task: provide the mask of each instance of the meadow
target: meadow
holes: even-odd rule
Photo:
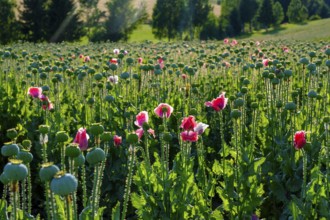
[[[330,44],[328,40],[310,41],[226,39],[222,41],[190,42],[175,42],[171,43],[147,41],[136,43],[46,44],[19,43],[0,47],[0,126],[1,130],[0,185],[0,219],[177,219],[329,219],[330,177],[329,108],[330,98]]]

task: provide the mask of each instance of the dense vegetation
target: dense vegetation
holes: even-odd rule
[[[40,44],[18,43],[0,49],[0,116],[1,136],[0,178],[1,184],[0,219],[79,219],[116,219],[259,219],[329,219],[330,171],[329,115],[330,111],[330,53],[329,42],[289,42],[285,41],[245,42],[226,38],[224,42],[188,43],[156,43],[147,42],[140,44],[100,43],[81,46],[73,44]]]
[[[178,39],[190,40],[197,39],[221,39],[261,29],[278,28],[283,22],[302,23],[313,20],[330,17],[329,0],[292,0],[288,1],[278,0],[224,0],[220,1],[198,0],[157,0],[152,12],[146,12],[147,0],[143,1],[138,6],[134,0],[108,0],[104,7],[100,7],[100,0],[81,0],[77,1],[71,0],[23,0],[19,5],[13,0],[2,0],[0,4],[1,8],[0,24],[3,30],[0,34],[0,43],[4,44],[20,40],[34,42],[51,42],[76,41],[84,37],[92,41],[126,41],[133,30],[137,28],[139,24],[146,23],[151,24],[155,36],[160,39],[164,38],[169,40]],[[221,13],[219,17],[213,14],[212,8],[214,4],[221,4]]]

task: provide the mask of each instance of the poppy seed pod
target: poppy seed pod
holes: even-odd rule
[[[312,90],[308,92],[308,97],[311,98],[316,98],[317,96],[317,92],[316,92],[313,90]]]
[[[77,179],[71,174],[67,173],[63,175],[61,174],[60,174],[51,180],[51,190],[56,194],[62,196],[66,196],[76,191],[78,186],[78,182]]]
[[[83,154],[81,152],[80,155],[74,158],[74,164],[77,168],[78,167],[82,166],[85,162],[85,158]]]
[[[86,158],[87,162],[92,165],[94,165],[105,160],[105,152],[100,148],[94,148],[92,149],[87,153]]]
[[[4,169],[4,173],[6,177],[7,177],[9,181],[19,181],[23,180],[27,177],[28,173],[28,169],[27,168],[24,164],[23,165],[21,160],[10,160],[10,162],[5,165]]]
[[[68,141],[69,137],[66,133],[65,131],[60,131],[56,133],[56,138],[57,142],[64,142]]]
[[[100,137],[101,140],[104,141],[111,141],[113,138],[110,132],[104,132]]]
[[[79,147],[79,144],[75,143],[71,143],[73,144],[69,144],[66,148],[65,151],[65,155],[69,157],[74,158],[80,155],[78,154],[81,154],[81,151]]]
[[[8,138],[12,140],[16,138],[18,134],[17,135],[17,131],[13,128],[12,129],[8,129],[6,135]]]
[[[0,182],[1,182],[5,185],[9,183],[10,181],[3,172],[0,176]]]
[[[293,102],[288,102],[287,104],[286,102],[285,109],[287,110],[294,111],[296,108],[296,104]]]
[[[28,164],[29,163],[33,160],[33,156],[32,153],[28,152],[30,151],[25,150],[21,150],[17,155],[17,158],[20,160],[22,160],[24,164]]]
[[[242,114],[240,110],[236,109],[233,109],[230,114],[231,118],[237,119],[241,117]]]
[[[43,164],[39,172],[39,176],[42,182],[44,182],[52,180],[56,173],[59,172],[59,168],[51,162]]]
[[[22,146],[27,149],[30,149],[32,144],[30,140],[27,139],[22,141]]]
[[[6,157],[10,157],[18,154],[19,150],[19,148],[17,144],[7,143],[6,142],[4,146],[2,146],[1,150],[1,154]]]
[[[132,133],[128,135],[127,138],[127,142],[130,144],[136,144],[138,141],[138,136],[136,134]]]
[[[92,127],[89,129],[91,133],[91,134],[96,135],[94,136],[100,135],[104,132],[104,128],[103,125],[102,125],[99,123],[94,123],[90,126]]]

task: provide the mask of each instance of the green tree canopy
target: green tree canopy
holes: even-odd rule
[[[274,7],[273,0],[262,0],[262,2],[259,8],[258,13],[257,19],[259,23],[263,25],[266,29],[270,27],[271,25],[275,23],[275,19],[273,7]]]
[[[287,14],[289,21],[289,22],[294,23],[300,23],[305,21],[308,17],[308,11],[306,7],[304,6],[300,0],[291,0],[291,1],[288,8]]]
[[[21,13],[20,19],[21,27],[21,31],[24,35],[24,39],[29,41],[36,42],[46,40],[46,32],[47,19],[48,19],[46,10],[46,6],[47,0],[24,0],[23,3],[23,9]]]
[[[285,15],[284,17],[284,13],[283,8],[280,2],[276,2],[274,5],[273,12],[275,19],[275,25],[277,26],[281,24],[284,19]]]
[[[257,0],[242,0],[240,1],[239,10],[241,21],[243,24],[244,25],[245,23],[249,23],[249,28],[251,33],[252,31],[252,21],[256,14],[258,9],[258,4]]]
[[[5,44],[10,42],[16,39],[17,35],[16,34],[17,28],[17,24],[14,11],[15,5],[14,1],[10,0],[1,0],[0,15],[0,25],[1,29],[0,34],[0,44]]]

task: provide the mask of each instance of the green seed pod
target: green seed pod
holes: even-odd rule
[[[52,180],[55,175],[55,174],[59,172],[59,168],[51,162],[43,164],[39,172],[39,176],[42,182],[44,182]]]
[[[312,51],[308,53],[311,58],[316,57],[316,53],[313,51]]]
[[[65,150],[65,155],[71,158],[74,158],[80,155],[78,154],[81,154],[81,151],[79,147],[79,144],[73,143],[72,143],[68,145]]]
[[[94,75],[94,79],[97,81],[98,81],[102,80],[103,76],[101,73],[97,73]]]
[[[10,181],[3,172],[0,176],[0,182],[4,183],[3,184],[3,185],[7,185]]]
[[[22,141],[22,146],[26,149],[30,149],[32,145],[31,141],[27,139]]]
[[[126,59],[126,63],[130,65],[133,64],[134,61],[133,58],[130,57]]]
[[[17,158],[20,160],[22,160],[24,164],[29,164],[33,159],[33,157],[32,153],[31,153],[27,150],[23,150],[25,149],[21,150],[17,155]]]
[[[326,66],[330,68],[330,60],[326,60],[325,65],[326,63]]]
[[[18,154],[19,150],[19,148],[17,144],[9,143],[5,143],[4,147],[3,145],[1,149],[1,154],[6,157],[10,157]]]
[[[237,107],[242,107],[244,104],[244,100],[241,98],[239,98],[234,101],[234,105],[237,109]]]
[[[281,108],[283,105],[282,101],[280,100],[279,99],[276,103],[276,107],[279,108]]]
[[[103,132],[105,133],[101,134],[100,139],[103,141],[111,141],[113,138],[110,132]]]
[[[299,61],[299,63],[303,64],[304,65],[308,65],[309,64],[309,60],[308,59],[304,57],[305,58],[301,58]]]
[[[89,129],[91,133],[91,134],[96,135],[94,136],[100,135],[104,132],[104,128],[103,125],[102,125],[99,123],[94,123],[90,126],[92,127]]]
[[[297,110],[296,109],[296,104],[293,102],[288,102],[287,104],[286,102],[285,109],[291,111]]]
[[[78,167],[82,166],[85,162],[85,158],[83,154],[81,153],[80,155],[74,158],[74,164],[77,168]]]
[[[233,109],[230,114],[231,118],[236,119],[240,118],[242,114],[240,110],[236,109]]]
[[[39,128],[39,132],[42,134],[48,134],[49,130],[49,126],[47,125],[40,125]]]
[[[68,173],[64,174],[61,171],[60,174],[57,175],[52,179],[51,184],[51,190],[56,194],[62,196],[66,196],[76,191],[78,186],[78,182],[76,178],[71,174]]]
[[[264,98],[264,94],[259,93],[256,95],[258,100],[262,100]]]
[[[86,159],[89,164],[94,165],[101,162],[105,160],[105,152],[100,148],[93,148],[89,150],[86,156]]]
[[[172,135],[168,132],[164,132],[163,136],[163,140],[167,142],[170,142],[172,139]]]
[[[246,87],[242,87],[241,89],[241,93],[246,94],[248,92],[248,88]]]
[[[258,104],[257,102],[252,102],[251,105],[252,110],[253,109],[257,109],[259,105]]]
[[[313,90],[312,90],[308,92],[308,97],[311,98],[316,98],[317,96],[317,92],[316,92]]]
[[[138,136],[134,133],[132,133],[127,136],[127,141],[129,144],[133,144],[133,145],[137,143],[138,143]]]
[[[312,72],[313,71],[317,70],[316,69],[316,64],[312,63],[310,63],[309,65],[308,63],[307,69]]]
[[[9,139],[13,140],[17,137],[18,133],[17,133],[16,129],[12,128],[13,129],[8,129],[6,135]]]
[[[23,165],[21,160],[10,160],[10,162],[5,165],[4,169],[4,173],[8,180],[13,181],[19,181],[23,180],[27,177],[28,173],[28,169],[27,168],[24,164]]]
[[[325,50],[325,54],[328,56],[330,56],[330,48],[328,48]]]
[[[116,99],[114,97],[110,95],[106,95],[105,97],[105,101],[110,103],[114,101]]]
[[[111,63],[109,68],[113,71],[117,70],[118,66],[117,65],[112,63],[112,65]]]
[[[60,131],[56,133],[56,138],[57,142],[61,142],[63,143],[67,141],[68,141],[69,137],[67,133],[64,131]]]

